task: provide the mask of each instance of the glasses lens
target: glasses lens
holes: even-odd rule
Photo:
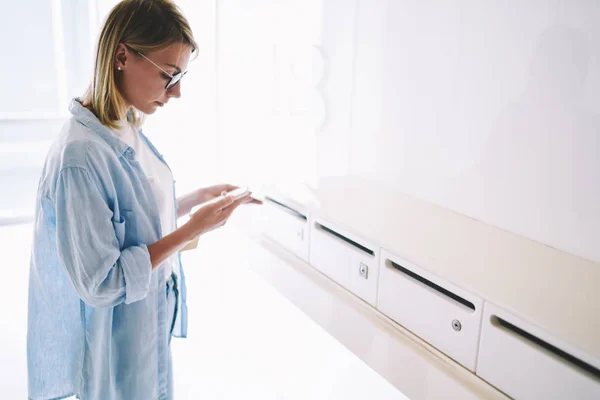
[[[167,90],[170,89],[176,85],[181,79],[185,73],[180,72],[180,73],[175,74],[168,83],[166,87]]]

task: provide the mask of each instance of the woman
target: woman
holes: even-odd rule
[[[235,188],[227,184],[201,189],[175,200],[172,174],[161,156],[139,129],[144,114],[152,114],[171,99],[180,97],[181,79],[185,74],[190,57],[197,49],[189,24],[176,6],[169,0],[124,0],[108,16],[99,38],[93,81],[83,99],[74,99],[70,106],[72,116],[49,152],[39,183],[34,240],[30,269],[28,327],[28,387],[30,399],[57,399],[73,396],[83,399],[172,399],[172,373],[169,343],[171,335],[185,337],[187,322],[184,275],[177,252],[196,237],[224,224],[236,207],[243,203],[256,202],[248,196],[236,201],[227,196],[211,201],[194,213],[185,225],[176,229],[176,217],[188,214],[193,207]]]

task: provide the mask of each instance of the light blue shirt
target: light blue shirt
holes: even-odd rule
[[[167,334],[166,284],[162,266],[153,271],[147,246],[161,239],[161,227],[158,208],[151,187],[135,157],[134,150],[118,139],[88,110],[75,98],[69,108],[73,115],[50,150],[39,182],[30,268],[27,346],[29,399],[55,399],[77,394],[81,399],[112,399],[145,400],[166,398],[169,351]],[[179,279],[179,308],[173,336],[186,337],[187,317],[185,280],[179,256],[175,271]],[[141,132],[141,136],[160,160],[165,160]]]

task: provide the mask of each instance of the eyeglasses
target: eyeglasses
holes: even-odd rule
[[[129,45],[125,45],[128,49],[135,52],[151,63],[157,68],[161,71],[169,78],[170,78],[165,87],[166,91],[172,88],[186,75],[187,71],[179,72],[174,75],[172,75],[167,72],[139,51],[132,49]]]

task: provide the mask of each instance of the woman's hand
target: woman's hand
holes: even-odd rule
[[[209,231],[224,225],[235,209],[241,204],[248,201],[248,196],[238,200],[234,201],[232,196],[225,196],[204,203],[195,213],[191,215],[189,221],[173,232],[147,247],[150,257],[153,270],[163,263],[170,256],[177,251],[179,251],[199,236]]]
[[[189,231],[193,238],[194,237],[201,235],[224,225],[235,209],[241,204],[248,202],[248,198],[247,197],[234,201],[231,196],[223,196],[225,197],[211,201],[205,202],[197,211],[190,215],[190,220],[184,225]]]
[[[199,204],[201,204],[220,196],[225,192],[229,192],[239,187],[231,185],[215,185],[204,188],[201,188],[185,195],[177,199],[177,218],[179,218],[189,214],[191,210]],[[249,200],[245,203],[262,204],[262,201],[261,201],[249,196]]]
[[[213,199],[223,194],[223,192],[228,192],[239,187],[227,184],[226,184],[222,184],[198,189],[177,199],[178,218],[189,214],[193,207]],[[250,197],[250,200],[246,203],[263,204],[260,200]]]

